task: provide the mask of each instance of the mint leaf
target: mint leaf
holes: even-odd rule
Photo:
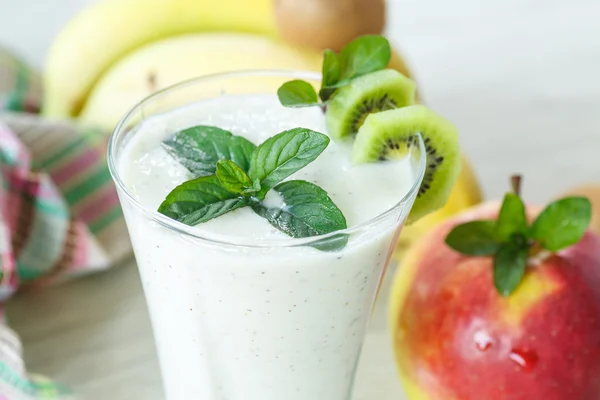
[[[502,296],[507,297],[514,292],[520,283],[524,275],[526,267],[529,246],[520,244],[514,240],[501,245],[494,257],[494,284],[497,290]]]
[[[311,107],[319,104],[317,93],[311,84],[302,80],[293,80],[283,84],[277,91],[278,97],[281,104],[286,107]]]
[[[339,57],[341,71],[340,80],[349,80],[373,72],[383,69],[389,64],[391,57],[391,48],[387,39],[378,35],[364,35],[352,41],[341,50]]]
[[[525,206],[520,197],[513,193],[509,193],[505,195],[500,211],[496,225],[496,232],[500,239],[505,240],[509,240],[513,235],[518,234],[525,236],[527,236],[528,226],[526,215]]]
[[[530,237],[539,242],[544,249],[551,251],[557,251],[575,244],[580,241],[588,227],[591,220],[591,203],[587,198],[581,197],[569,197],[561,199],[550,204],[542,211],[533,223],[530,230]]]
[[[163,144],[168,153],[191,172],[198,176],[207,176],[215,173],[217,161],[221,159],[231,160],[241,167],[244,171],[248,170],[250,163],[250,157],[256,146],[246,139],[242,137],[232,135],[232,133],[216,127],[199,125],[177,132],[174,136],[164,141]]]
[[[222,215],[230,211],[249,205],[251,200],[229,191],[221,184],[215,175],[211,175],[194,179],[183,183],[171,191],[160,206],[158,212],[187,225],[194,225],[205,222]]]
[[[304,128],[296,128],[280,133],[268,139],[254,150],[250,164],[249,176],[253,179],[259,179],[262,188],[257,197],[262,199],[268,190],[295,172],[307,165],[319,156],[329,144],[330,140],[326,135]]]
[[[333,50],[328,49],[324,51],[324,57],[322,69],[322,86],[319,95],[322,101],[324,102],[328,100],[336,89],[334,86],[339,82],[341,72],[339,59]]]
[[[319,92],[319,96],[321,97],[324,102],[331,99],[331,98],[336,90],[344,86],[348,85],[353,81],[351,80],[345,79],[347,80],[342,80],[330,86],[322,87]]]
[[[454,227],[445,239],[446,244],[455,250],[465,255],[478,256],[487,256],[496,253],[500,247],[501,243],[496,233],[495,221],[472,221]]]
[[[243,190],[243,194],[249,194],[251,195],[255,194],[260,191],[261,187],[260,182],[260,180],[256,179],[252,182],[252,186],[250,187],[248,187]]]
[[[274,226],[291,237],[297,238],[310,237],[325,234],[348,228],[344,215],[330,198],[325,190],[316,185],[306,181],[298,180],[282,182],[274,188],[281,196],[284,202],[285,206],[281,208],[268,208],[262,205],[254,205],[253,208],[255,212],[265,218]],[[321,244],[322,249],[333,250],[345,245],[347,239],[336,238],[332,247],[330,242]]]
[[[230,160],[218,160],[216,167],[216,175],[219,181],[223,186],[224,188],[233,193],[244,194],[248,194],[260,190],[260,183],[257,190],[253,185],[255,185],[248,175],[236,164]]]
[[[324,52],[324,57],[322,69],[322,86],[330,86],[335,85],[339,81],[341,72],[340,67],[339,59],[335,52],[330,49],[326,49]]]

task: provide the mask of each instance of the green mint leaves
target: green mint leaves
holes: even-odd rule
[[[215,175],[211,175],[197,178],[183,183],[170,192],[163,203],[159,207],[158,212],[187,225],[194,225],[206,222],[212,219],[239,208],[250,205],[250,199],[231,192],[223,185]]]
[[[341,72],[340,62],[335,52],[330,49],[325,50],[323,55],[322,76],[322,86],[319,93],[319,97],[324,101],[327,101],[336,90],[336,85],[340,82]]]
[[[364,35],[347,44],[341,51],[339,55],[329,49],[325,50],[323,58],[321,87],[318,94],[312,85],[306,81],[298,80],[291,81],[282,85],[277,92],[281,104],[287,107],[307,107],[319,105],[319,97],[324,104],[333,96],[338,88],[350,84],[356,78],[383,69],[389,64],[391,57],[391,46],[385,37],[377,35]]]
[[[215,173],[217,161],[221,159],[231,160],[246,171],[249,167],[250,158],[256,146],[245,138],[233,135],[229,132],[213,126],[196,126],[176,133],[173,137],[162,143],[168,153],[191,172],[199,176],[207,176]]]
[[[242,168],[232,161],[224,159],[218,161],[216,165],[216,172],[215,174],[222,186],[230,192],[244,195],[257,193],[261,188],[260,182],[258,179],[254,181],[250,178]]]
[[[282,105],[293,108],[300,107],[310,107],[319,105],[319,101],[318,96],[313,86],[308,82],[301,80],[293,80],[288,82],[287,82],[280,87],[277,92],[279,99]]]
[[[340,80],[347,81],[363,75],[383,69],[389,64],[391,57],[391,48],[387,39],[378,35],[365,35],[352,41],[342,49],[339,55],[340,71],[341,69]]]
[[[298,238],[321,235],[347,228],[345,217],[323,189],[309,182],[296,180],[281,182],[315,160],[326,148],[331,140],[325,135],[305,128],[296,128],[282,132],[268,139],[257,147],[245,139],[233,135],[229,132],[211,126],[199,126],[176,133],[174,137],[164,142],[166,150],[192,172],[201,176],[183,183],[171,191],[158,209],[160,213],[188,225],[194,225],[205,222],[241,207],[251,206],[257,214],[267,219],[269,223],[294,238]],[[284,202],[281,207],[267,207],[262,202],[270,189],[276,190]],[[339,240],[333,245],[323,245],[321,250],[336,250],[345,246],[346,240]]]
[[[197,177],[180,185],[170,192],[159,208],[159,212],[188,225],[203,223],[239,208],[249,206],[271,224],[290,236],[296,238],[321,235],[345,229],[347,225],[343,214],[323,189],[310,182],[296,180],[283,181],[316,159],[325,149],[331,141],[327,136],[307,129],[297,128],[282,132],[268,139],[258,146],[243,138],[215,126],[196,126],[178,132],[162,144],[168,153]],[[276,91],[281,104],[287,107],[306,107],[319,106],[325,109],[326,104],[339,88],[349,84],[358,77],[386,68],[391,58],[391,48],[387,39],[378,35],[365,35],[350,42],[337,54],[329,49],[323,53],[322,82],[319,91],[307,81],[293,80],[285,83]],[[347,235],[339,235],[335,240],[313,246],[322,250],[338,249],[346,245]],[[269,190],[274,190],[284,200],[281,207],[268,207],[263,202]]]
[[[269,208],[259,204],[252,206],[255,212],[265,218],[274,226],[294,238],[300,238],[321,235],[347,228],[345,217],[323,189],[316,185],[302,180],[293,180],[284,182],[274,187],[275,191],[279,193],[286,207],[281,208]],[[345,245],[345,241],[338,241],[334,248]]]
[[[504,199],[497,220],[472,221],[454,227],[445,239],[446,244],[460,253],[471,256],[494,256],[494,283],[497,290],[502,296],[508,296],[514,292],[523,278],[530,253],[542,250],[555,252],[575,244],[581,240],[591,220],[591,202],[585,197],[567,197],[549,204],[537,217],[531,225],[528,224],[525,205],[517,194],[507,193]]]
[[[286,178],[315,160],[325,149],[331,140],[327,136],[304,128],[294,128],[269,138],[254,151],[251,158],[249,174],[253,179],[259,179],[262,188],[257,197],[262,200],[267,191]]]

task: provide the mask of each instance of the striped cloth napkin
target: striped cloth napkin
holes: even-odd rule
[[[45,120],[36,115],[40,105],[42,93],[39,76],[7,51],[0,49],[0,400],[69,400],[74,398],[69,389],[60,384],[27,372],[23,362],[21,344],[17,335],[5,324],[2,304],[17,290],[25,288],[36,288],[107,268],[131,254],[131,247],[115,190],[106,165],[107,134],[94,129],[79,127],[69,122]]]

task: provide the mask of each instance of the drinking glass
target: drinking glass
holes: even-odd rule
[[[292,79],[303,79],[319,87],[320,75],[307,72],[285,71],[244,71],[206,76],[184,82],[153,94],[135,106],[118,124],[109,144],[109,167],[117,188],[138,266],[150,315],[167,400],[350,400],[356,369],[370,314],[403,224],[412,206],[425,170],[425,150],[420,136],[406,152],[414,180],[406,185],[411,189],[390,209],[370,220],[344,230],[317,237],[261,240],[202,234],[145,206],[123,179],[120,158],[125,145],[133,136],[144,133],[136,129],[143,120],[190,104],[231,94],[274,94],[281,84]],[[342,240],[348,243],[340,250],[333,250]]]

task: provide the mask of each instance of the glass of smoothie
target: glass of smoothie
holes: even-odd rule
[[[284,130],[301,127],[329,135],[323,107],[289,108],[280,105],[276,90],[285,82],[299,78],[319,87],[320,74],[286,71],[246,71],[213,75],[187,81],[152,95],[134,107],[119,123],[109,144],[109,166],[119,194],[138,265],[153,328],[167,400],[349,400],[369,317],[399,234],[426,177],[428,146],[418,132],[408,143],[403,156],[393,161],[356,164],[351,161],[353,138],[333,140],[315,161],[286,179],[304,179],[321,186],[344,214],[348,228],[327,234],[295,239],[281,232],[247,206],[191,227],[156,211],[164,199],[178,185],[195,176],[165,149],[164,142],[178,132],[197,125],[216,126],[258,144]],[[264,201],[281,207],[281,198],[267,195]]]

